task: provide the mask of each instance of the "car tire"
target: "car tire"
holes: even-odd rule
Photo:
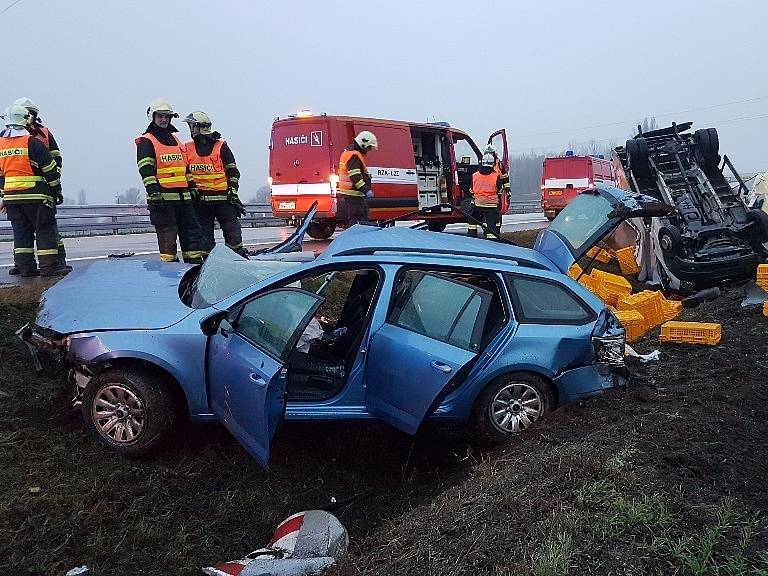
[[[427,230],[434,232],[443,232],[446,228],[447,224],[445,222],[433,221],[427,221]]]
[[[681,255],[683,251],[683,242],[681,233],[679,229],[672,225],[665,225],[660,228],[658,233],[659,245],[665,257],[676,255]]]
[[[119,455],[127,457],[139,457],[148,455],[158,450],[171,438],[178,419],[178,409],[166,382],[154,372],[133,368],[113,368],[95,376],[90,380],[83,393],[81,410],[86,430],[100,442]]]
[[[716,128],[711,128],[707,129],[699,129],[694,132],[694,141],[697,147],[698,155],[702,163],[707,167],[716,166],[719,162],[719,137]]]
[[[550,384],[542,378],[528,373],[511,373],[496,378],[479,394],[475,402],[472,419],[477,433],[482,439],[493,442],[503,442],[525,431],[536,421],[555,407],[555,398]]]
[[[336,229],[336,223],[320,222],[311,222],[307,230],[307,234],[311,237],[318,240],[324,240],[330,238],[334,233]]]
[[[634,138],[626,141],[625,146],[629,168],[638,176],[644,176],[648,174],[650,170],[648,159],[648,146],[645,138]]]

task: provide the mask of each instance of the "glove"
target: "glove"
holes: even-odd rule
[[[365,196],[367,199],[371,199],[375,197],[374,196],[373,191],[369,189],[365,192]]]
[[[196,188],[191,188],[189,189],[192,202],[196,204],[200,202],[200,198],[201,196],[198,189]]]
[[[227,198],[228,202],[234,205],[238,212],[240,217],[246,215],[246,210],[244,204],[240,201],[237,190],[233,188],[228,188]]]
[[[56,205],[60,205],[63,204],[64,200],[63,194],[60,192],[56,194],[55,199],[55,203]]]

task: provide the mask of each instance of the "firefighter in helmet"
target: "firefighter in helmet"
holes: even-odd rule
[[[58,167],[59,173],[61,173],[62,161],[62,156],[58,145],[51,131],[44,125],[39,117],[39,109],[33,101],[26,97],[21,97],[14,101],[14,105],[22,106],[26,108],[29,114],[27,128],[31,135],[36,138],[46,146]],[[57,246],[60,264],[66,267],[66,252],[63,240],[58,232],[57,227]],[[19,274],[19,269],[15,266],[9,269],[9,274],[14,275]]]
[[[483,153],[489,153],[493,155],[494,159],[494,169],[501,178],[503,194],[507,195],[507,197],[511,197],[511,190],[509,174],[506,171],[503,166],[496,150],[494,146],[488,143]]]
[[[29,113],[24,106],[12,105],[4,114],[6,128],[0,135],[0,187],[2,191],[0,210],[6,212],[12,226],[14,238],[14,263],[21,277],[39,276],[61,276],[67,274],[71,269],[60,262],[57,247],[58,236],[55,217],[55,206],[63,201],[59,173],[56,163],[43,143],[31,136],[27,128]],[[37,262],[35,256],[35,243],[37,247]]]
[[[146,113],[150,122],[144,134],[135,139],[137,150],[137,166],[146,190],[150,220],[156,230],[161,260],[165,262],[178,262],[176,239],[178,235],[184,262],[200,263],[205,255],[201,230],[193,203],[193,197],[197,194],[192,177],[188,170],[185,145],[174,135],[177,130],[170,121],[178,116],[167,101],[158,99],[151,102]]]
[[[501,177],[494,169],[495,160],[492,154],[484,153],[478,172],[473,173],[471,191],[474,205],[473,214],[474,219],[485,224],[489,231],[486,235],[486,239],[497,240],[500,234],[500,228],[501,218],[500,209],[503,186]],[[468,227],[468,235],[473,236],[478,235],[478,228],[476,224],[470,223]]]
[[[376,136],[371,131],[361,131],[355,138],[353,143],[342,152],[339,162],[338,171],[339,180],[337,188],[337,194],[338,206],[337,215],[340,220],[346,221],[348,226],[367,221],[369,211],[368,200],[374,197],[371,185],[371,179],[365,161],[365,157],[371,150],[379,148]]]
[[[245,214],[245,209],[238,197],[239,180],[240,174],[233,154],[227,143],[218,131],[211,131],[212,123],[210,118],[204,111],[194,111],[183,120],[188,124],[192,140],[185,144],[189,169],[198,191],[198,200],[196,204],[196,212],[200,223],[205,244],[205,249],[208,253],[215,247],[214,228],[217,220],[224,236],[225,244],[234,251],[247,257],[247,251],[243,248],[241,226],[238,218]]]

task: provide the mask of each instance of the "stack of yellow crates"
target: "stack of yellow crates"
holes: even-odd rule
[[[626,279],[621,276],[602,271],[595,268],[590,275],[594,283],[595,289],[591,290],[607,304],[616,307],[618,299],[631,295],[632,290],[632,286]]]
[[[645,325],[645,332],[663,323],[664,319],[663,305],[664,299],[663,294],[659,291],[650,291],[646,290],[635,294],[630,294],[619,299],[616,306],[620,311],[625,310],[636,310],[643,316]]]
[[[589,249],[586,255],[588,258],[593,259],[593,258],[602,263],[607,263],[611,262],[612,258],[611,254],[607,250],[596,247],[592,247],[594,248]]]
[[[756,282],[759,287],[768,293],[768,264],[760,264],[757,268],[757,273]]]
[[[641,313],[635,310],[623,310],[625,311],[616,310],[614,313],[617,318],[624,328],[626,332],[626,338],[628,342],[634,342],[643,336],[646,332],[644,319]]]
[[[615,253],[617,259],[622,273],[626,276],[633,275],[639,273],[640,269],[635,256],[635,246],[630,246],[617,250]]]

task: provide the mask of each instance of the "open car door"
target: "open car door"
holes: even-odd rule
[[[366,404],[368,411],[394,426],[410,434],[415,434],[423,420],[435,410],[448,392],[461,383],[477,356],[492,296],[490,292],[443,275],[419,270],[407,270],[398,275],[386,322],[372,335],[368,346],[365,372],[366,390]]]
[[[302,244],[306,233],[318,209],[318,202],[315,200],[303,217],[301,225],[297,227],[293,234],[276,246],[255,252],[253,255],[298,252],[302,251]]]
[[[232,313],[233,321],[222,320],[217,332],[209,337],[207,360],[208,387],[212,409],[226,427],[264,468],[268,465],[270,442],[284,414],[286,377],[285,364],[296,343],[324,299],[316,294],[295,288],[281,288],[258,296]]]
[[[561,272],[566,273],[572,264],[582,258],[587,251],[613,232],[621,222],[631,218],[664,216],[674,211],[673,207],[649,196],[639,194],[602,184],[597,184],[596,188],[586,190],[567,204],[547,228],[539,233],[534,248],[552,261]]]
[[[501,151],[500,160],[504,170],[508,175],[510,169],[508,143],[505,129],[499,129],[488,137],[488,144],[493,145],[497,152]],[[501,200],[501,213],[504,214],[508,211],[510,199],[508,195],[504,194]]]

